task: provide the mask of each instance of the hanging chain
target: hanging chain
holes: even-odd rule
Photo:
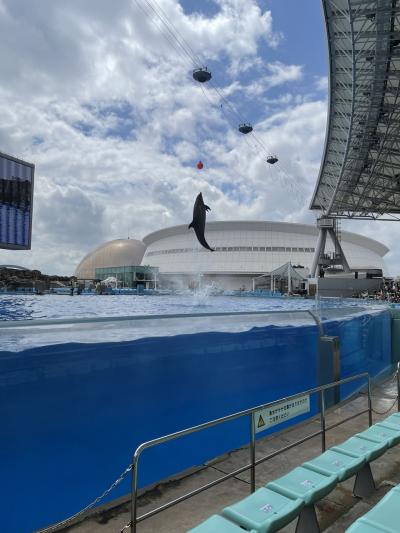
[[[372,408],[372,394],[371,397],[371,411],[375,414],[380,415],[384,415],[390,412],[391,411],[398,400],[398,393],[395,397],[391,396],[390,398],[386,397],[386,399],[390,399],[393,400],[393,401],[389,408],[383,411],[377,411],[376,409]],[[399,368],[397,368],[395,372],[386,380],[383,382],[386,384],[390,383],[389,384],[393,383],[397,379],[399,372]],[[367,394],[365,393],[360,393],[363,394]],[[382,395],[379,396],[382,397]]]
[[[67,524],[85,512],[93,507],[98,503],[113,490],[116,486],[120,484],[126,476],[132,469],[133,464],[130,464],[122,473],[112,484],[108,489],[107,489],[99,496],[89,504],[80,511],[64,520],[46,528],[40,530],[40,533],[49,533],[62,526]]]
[[[371,409],[375,414],[380,415],[384,415],[391,411],[393,408],[398,399],[398,397],[397,395],[390,407],[386,410],[381,412],[376,410],[375,409],[371,407]]]

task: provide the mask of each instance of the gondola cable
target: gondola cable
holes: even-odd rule
[[[164,36],[182,58],[182,51],[190,62],[192,67],[197,65],[206,63],[193,50],[191,46],[179,32],[159,5],[155,0],[152,0],[160,10],[152,6],[149,0],[143,0],[148,7],[160,21],[168,32],[167,35],[155,22],[150,12],[144,10],[140,4],[139,0],[134,0],[147,17],[149,17],[156,27]],[[215,84],[208,82],[217,94],[222,102],[230,109],[232,114],[236,115],[240,120],[242,124],[246,124],[242,117],[232,104]],[[270,156],[271,152],[253,131],[251,131],[251,136],[258,145],[264,154],[263,160],[269,163],[273,160],[277,160],[277,156]],[[298,192],[302,192],[300,188],[295,187],[291,179],[284,166],[280,163],[279,174],[283,173],[285,177],[282,181],[290,184],[290,189]],[[245,134],[244,139],[251,148],[259,156],[261,152],[254,146],[250,145]],[[231,122],[227,117],[223,106],[221,103],[220,108],[228,122],[232,126]],[[203,94],[206,96],[204,89],[200,84]],[[178,45],[179,49],[175,46]]]

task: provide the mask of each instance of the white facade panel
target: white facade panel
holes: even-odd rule
[[[143,240],[147,247],[141,264],[159,267],[160,274],[184,274],[194,278],[200,274],[217,277],[221,285],[221,279],[226,278],[225,288],[237,288],[244,286],[249,290],[252,277],[270,272],[289,261],[294,265],[300,265],[307,269],[311,268],[317,237],[317,228],[309,225],[270,222],[229,221],[225,222],[208,222],[206,228],[206,241],[217,250],[212,252],[201,247],[193,231],[182,225],[158,231],[146,236]],[[353,233],[343,232],[341,242],[351,269],[376,269],[387,270],[383,258],[388,250],[384,245],[371,239]],[[332,243],[327,241],[327,252],[334,251]]]

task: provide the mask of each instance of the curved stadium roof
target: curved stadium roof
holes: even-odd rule
[[[400,212],[400,84],[400,4],[393,0],[323,0],[326,22],[330,64],[329,114],[324,151],[319,177],[309,208],[323,210],[326,215],[353,218],[377,218],[398,219]]]
[[[237,235],[243,232],[249,232],[248,234],[259,231],[265,233],[267,232],[306,235],[316,237],[318,233],[317,229],[314,225],[271,221],[265,221],[229,220],[227,221],[209,221],[206,225],[206,230],[207,234],[214,231],[227,232]],[[145,236],[142,240],[148,249],[152,245],[158,245],[158,242],[164,239],[184,235],[194,235],[192,231],[188,230],[187,224],[164,228],[151,233]],[[389,250],[385,245],[371,238],[358,234],[346,231],[341,231],[342,238],[347,242],[369,249],[382,256],[384,256]]]

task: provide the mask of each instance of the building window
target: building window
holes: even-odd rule
[[[246,246],[224,247],[219,246],[214,249],[220,252],[239,252],[237,251],[244,252],[242,251],[249,252],[290,252],[315,252],[315,248],[290,247],[250,246]],[[193,253],[204,252],[208,252],[203,248],[179,248],[177,249],[155,250],[146,252],[145,257],[150,257],[159,255],[174,254]]]

